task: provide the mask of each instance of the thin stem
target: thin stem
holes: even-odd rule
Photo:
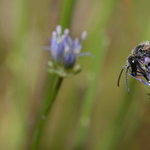
[[[89,87],[87,91],[84,99],[82,108],[81,113],[81,115],[79,121],[79,125],[77,131],[77,135],[75,143],[75,150],[80,150],[82,148],[82,144],[83,144],[86,138],[89,128],[91,121],[91,115],[93,110],[94,104],[94,96],[96,89],[97,84],[99,77],[101,65],[102,64],[103,60],[102,58],[105,58],[105,50],[107,45],[106,44],[106,38],[103,37],[103,40],[98,34],[97,38],[99,42],[97,44],[97,48],[99,49],[96,54],[97,58],[96,60],[95,58],[95,64],[93,70],[94,70],[93,79],[92,79]],[[96,65],[99,64],[100,64],[100,65]]]
[[[49,103],[44,113],[45,116],[46,114],[46,117],[48,113],[57,95],[59,89],[61,85],[63,78],[61,77],[59,77],[54,90],[53,93],[51,101],[49,101]]]
[[[103,33],[103,31],[109,20],[112,14],[112,11],[115,5],[118,0],[106,0],[102,2],[104,7],[101,9],[101,13],[107,10],[107,13],[103,13],[103,17],[101,17],[94,23],[93,24],[92,29],[90,29],[91,33],[91,37],[94,42],[95,40],[95,44],[92,44],[92,49],[93,49],[97,50],[95,54],[94,55],[96,56],[95,63],[93,66],[93,78],[85,95],[82,108],[81,113],[79,120],[79,124],[76,135],[77,135],[75,141],[75,150],[79,150],[83,148],[82,147],[87,137],[91,123],[91,118],[92,112],[94,108],[94,104],[96,99],[94,98],[97,85],[98,81],[99,81],[99,77],[101,69],[101,66],[103,62],[104,57],[106,53],[105,52],[108,41],[107,42],[107,38],[108,37],[104,38],[105,36]],[[93,12],[93,16],[100,11],[99,7],[100,1],[97,1],[95,4],[95,9]],[[91,46],[90,44],[89,47]]]
[[[41,138],[41,135],[43,130],[44,124],[45,126],[46,119],[51,108],[53,103],[54,103],[55,100],[60,87],[63,79],[62,77],[59,77],[53,92],[48,104],[46,106],[41,114],[38,122],[36,127],[33,139],[33,143],[32,150],[37,150],[38,148],[39,143]]]

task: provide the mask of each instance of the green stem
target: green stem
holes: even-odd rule
[[[97,38],[99,42],[97,46],[98,50],[96,54],[97,58],[95,60],[95,64],[93,70],[94,70],[93,79],[92,79],[89,87],[86,93],[83,103],[81,114],[79,121],[79,125],[77,131],[77,135],[75,143],[75,150],[80,150],[82,148],[82,144],[83,144],[88,132],[91,121],[91,115],[93,110],[94,104],[94,96],[97,86],[98,78],[100,74],[100,70],[103,59],[105,55],[106,43],[106,38],[100,38],[103,37],[98,35]],[[100,65],[97,65],[98,64]]]
[[[51,75],[53,76],[49,77],[47,85],[46,95],[44,104],[43,105],[42,113],[41,114],[38,122],[35,131],[34,135],[33,140],[32,150],[37,150],[40,141],[41,135],[43,130],[42,130],[46,121],[46,118],[50,109],[51,109],[53,103],[56,97],[61,84],[63,78],[59,77],[55,87],[56,88],[52,89],[54,84],[55,84],[55,77],[57,76]],[[59,23],[61,24],[63,28],[68,27],[70,23],[70,19],[72,14],[73,7],[75,2],[75,0],[63,0],[61,9],[62,9],[60,14],[61,14]],[[54,92],[51,92],[52,91]]]
[[[38,148],[39,143],[41,138],[41,135],[43,130],[44,124],[45,126],[46,119],[51,108],[53,103],[54,103],[55,100],[60,87],[63,79],[62,77],[59,77],[53,92],[48,104],[46,106],[43,111],[43,113],[41,113],[39,120],[36,127],[33,139],[33,143],[32,150],[37,150]]]

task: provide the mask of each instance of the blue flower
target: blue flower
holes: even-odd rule
[[[59,24],[56,28],[56,31],[53,31],[52,34],[52,38],[50,38],[50,46],[45,46],[45,50],[49,50],[51,54],[52,59],[53,60],[49,62],[50,69],[48,71],[51,73],[56,73],[64,77],[69,76],[73,74],[77,73],[81,70],[81,66],[78,64],[76,64],[77,59],[82,56],[94,56],[90,53],[86,53],[88,52],[81,53],[82,43],[85,38],[86,38],[87,34],[86,30],[82,33],[80,41],[77,37],[74,41],[73,41],[69,35],[69,29],[65,29],[63,35],[62,33],[62,29],[60,25]]]

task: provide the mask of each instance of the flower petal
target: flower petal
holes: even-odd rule
[[[58,48],[57,43],[55,39],[51,39],[51,44],[50,49],[51,51],[51,55],[54,60],[56,60],[57,54],[57,46]]]
[[[70,53],[67,53],[64,57],[64,67],[67,69],[71,68],[74,64],[75,63],[76,57],[74,53],[68,52]]]
[[[60,36],[62,31],[62,27],[59,25],[57,25],[56,28],[56,32],[58,36]]]
[[[59,64],[62,60],[62,59],[64,52],[64,44],[63,43],[59,43],[58,45],[57,52],[57,58],[56,60]]]
[[[85,31],[84,31],[81,36],[81,40],[83,41],[86,37],[87,36],[87,32]]]
[[[83,46],[79,43],[79,39],[77,38],[76,37],[72,45],[72,46],[74,53],[79,54],[82,47]]]
[[[69,29],[66,28],[64,31],[64,35],[67,36],[69,35]]]
[[[92,58],[96,58],[95,57],[92,53],[88,52],[82,52],[84,53],[80,53],[76,55],[77,57],[78,58],[82,56],[91,56]]]
[[[52,39],[55,39],[56,41],[56,32],[54,30],[52,33]]]

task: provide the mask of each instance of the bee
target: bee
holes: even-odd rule
[[[129,95],[129,91],[127,75],[129,75],[142,82],[148,86],[150,86],[150,75],[149,77],[150,69],[150,44],[147,40],[146,42],[144,42],[135,47],[131,52],[131,53],[127,58],[126,65],[124,65],[119,75],[117,84],[119,88],[119,84],[122,73],[125,68],[126,70],[125,75],[126,85],[127,91]],[[142,79],[136,77],[143,77],[145,78],[147,82],[146,82]],[[128,72],[129,70],[130,74],[128,74]]]

